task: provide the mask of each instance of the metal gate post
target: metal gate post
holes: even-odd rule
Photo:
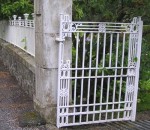
[[[60,82],[61,73],[60,69],[61,71],[60,67],[61,69],[61,64],[63,60],[63,56],[64,44],[64,40],[66,40],[62,38],[62,21],[63,17],[64,16],[60,15],[60,25],[59,34],[59,38],[58,38],[55,40],[59,42],[59,48],[58,52],[59,50],[58,55],[58,84],[57,88],[58,86],[57,91],[57,126],[59,129],[59,117],[58,116],[59,112],[59,108],[60,102],[59,104],[60,98],[59,100],[60,90],[59,92]]]
[[[143,20],[142,22],[141,17],[138,17],[137,21],[138,23],[138,35],[137,50],[137,60],[136,69],[135,76],[136,74],[135,79],[135,85],[134,92],[133,103],[133,107],[132,105],[133,110],[131,114],[131,120],[134,121],[135,121],[136,114],[137,104],[137,99],[138,91],[139,77],[140,65],[141,51],[142,38],[143,26]]]
[[[60,78],[63,78],[70,77],[70,71],[71,70],[67,70],[67,68],[69,69],[70,67],[70,59],[68,60],[65,59],[64,54],[65,44],[64,46],[65,42],[65,37],[71,37],[71,33],[63,33],[62,30],[70,28],[68,27],[70,26],[63,23],[66,22],[70,22],[70,19],[68,15],[66,15],[60,14],[60,23],[59,38],[56,38],[56,41],[60,42],[59,43],[58,61],[58,83],[57,87],[58,85],[57,92],[57,126],[59,129],[60,125],[60,121],[61,119],[63,123],[68,122],[68,118],[67,116],[59,117],[60,112],[61,113],[63,113],[67,112],[68,114],[68,108],[64,108],[60,108],[60,106],[65,106],[67,107],[69,104],[69,96],[71,91],[70,90],[70,81],[71,80],[67,79],[64,80]],[[61,101],[63,102],[60,102]]]

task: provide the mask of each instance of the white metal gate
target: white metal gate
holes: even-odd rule
[[[139,74],[140,58],[141,51],[142,31],[143,23],[140,17],[135,17],[131,23],[123,23],[101,22],[73,22],[70,20],[68,15],[61,15],[60,26],[60,32],[58,40],[59,42],[58,84],[57,109],[57,127],[58,127],[87,124],[114,121],[130,120],[134,121],[136,113],[136,107],[138,87]],[[72,55],[72,59],[64,59],[63,55],[65,50],[64,46],[66,37],[70,37],[73,36]]]

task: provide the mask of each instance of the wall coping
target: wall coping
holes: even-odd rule
[[[6,49],[7,50],[11,52],[11,54],[15,56],[16,58],[17,56],[17,59],[21,61],[22,64],[23,62],[23,66],[24,65],[35,74],[35,69],[36,67],[35,62],[35,58],[26,52],[16,46],[11,44],[12,43],[8,43],[8,42],[1,39],[0,40],[0,45],[1,47]]]

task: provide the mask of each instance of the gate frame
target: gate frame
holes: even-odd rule
[[[65,94],[65,96],[68,95],[69,92],[69,88],[70,84],[69,79],[67,82],[68,86],[64,89],[66,89],[66,92],[60,92],[60,78],[62,74],[61,75],[61,70],[65,70],[68,68],[70,68],[70,62],[68,59],[64,64],[63,55],[65,38],[67,37],[71,37],[72,33],[75,32],[73,25],[73,22],[69,19],[69,15],[65,15],[61,14],[60,17],[60,24],[59,37],[55,40],[59,42],[59,47],[58,70],[58,78],[57,103],[57,127],[69,126],[71,125],[60,125],[59,122],[59,114],[60,100],[60,95]],[[138,27],[138,42],[137,55],[138,59],[136,63],[135,78],[135,84],[134,93],[132,109],[131,117],[131,121],[135,121],[136,115],[137,100],[138,90],[139,75],[140,63],[141,52],[142,36],[143,25],[143,21],[141,21],[141,17],[135,17],[131,23],[117,23],[120,24],[129,24],[131,25],[137,23]],[[102,25],[100,28],[99,32],[103,32],[106,31]],[[112,23],[110,22],[83,22],[86,23]],[[62,75],[64,76],[70,76],[70,70],[65,72],[67,73],[65,74]],[[67,96],[66,103],[66,105],[69,105],[69,96]],[[100,121],[98,122],[93,122],[93,124],[96,123],[101,123]],[[82,24],[82,22],[77,22],[78,24]],[[66,108],[66,111],[68,111],[68,108]],[[128,120],[130,119],[126,119],[124,120]],[[103,121],[106,122],[108,121]],[[129,63],[128,64],[129,66]],[[88,125],[88,122],[87,123]]]

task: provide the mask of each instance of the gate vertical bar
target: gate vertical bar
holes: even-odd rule
[[[132,108],[133,110],[131,114],[131,120],[134,121],[135,121],[136,114],[137,102],[138,87],[139,81],[139,73],[140,65],[141,51],[142,39],[143,25],[143,20],[142,22],[141,17],[138,17],[137,21],[138,23],[138,41],[136,47],[137,45],[137,56],[138,60],[137,58],[136,70],[135,85],[134,91],[133,104]]]
[[[80,104],[81,105],[80,108],[80,112],[82,112],[83,96],[83,91],[84,81],[84,77],[83,79],[84,75],[84,71],[85,59],[85,51],[86,37],[86,33],[84,33],[83,42],[83,49],[82,62],[82,73],[81,86],[81,91]],[[80,114],[80,118],[79,122],[81,123],[82,119],[82,114]]]
[[[113,33],[109,34],[111,35],[110,38],[110,50],[109,55],[110,53],[109,60],[109,67],[111,67],[112,57],[112,49],[113,37]]]
[[[108,107],[109,97],[110,85],[110,77],[108,77],[107,82],[107,92],[106,103],[107,103],[106,107],[106,111],[105,120],[107,120],[108,116],[108,111],[107,113]]]
[[[87,100],[87,105],[89,105],[90,96],[90,92],[91,82],[90,76],[91,78],[91,73],[92,59],[92,47],[93,37],[93,33],[91,33],[90,36],[91,36],[90,41],[90,52],[89,65],[89,74],[88,83],[88,87]],[[88,116],[89,116],[87,113],[86,120],[87,122],[88,120]],[[89,111],[89,106],[87,107],[87,111]]]
[[[104,85],[103,87],[104,83],[104,72],[105,62],[105,58],[106,44],[106,33],[104,33],[103,42],[103,54],[102,67],[103,67],[102,74],[101,83],[101,87],[100,92],[101,90],[100,94],[101,93],[100,98],[100,112],[101,110],[102,110],[102,106],[103,98],[102,100],[103,96],[103,89]],[[99,115],[99,119],[101,120],[102,118],[101,111]]]
[[[76,55],[75,68],[75,77],[77,77],[78,72],[77,67],[78,69],[78,55],[79,41],[79,33],[78,31],[76,38],[77,39],[76,42]],[[76,97],[77,91],[76,93],[77,87],[77,79],[75,79],[74,90],[74,105],[76,105]],[[75,114],[73,117],[73,124],[75,121]],[[74,106],[74,114],[76,112],[76,108]]]
[[[98,33],[97,36],[97,44],[96,57],[96,65],[95,76],[97,77],[98,73],[98,65],[99,51],[99,46],[100,42],[99,44],[100,33]],[[97,103],[96,102],[96,98],[97,86],[97,78],[96,79],[95,77],[94,86],[94,98],[93,96],[94,100],[94,104]],[[95,113],[93,116],[93,122],[95,118]],[[94,106],[93,109],[94,112],[95,110],[95,104]]]
[[[60,70],[61,65],[60,67],[62,60],[62,48],[63,44],[62,35],[62,22],[63,16],[64,15],[60,14],[60,23],[59,38],[59,45],[58,60],[58,86],[57,90],[58,88],[57,93],[57,125],[58,129],[60,126],[59,125],[59,119],[60,121],[59,116],[60,108],[59,110],[60,103],[60,99],[59,94],[60,96],[60,90],[59,92],[60,88],[60,82],[61,70],[60,72],[61,68]]]
[[[124,101],[125,99],[124,110],[125,108],[124,114],[124,118],[126,118],[127,112],[127,110],[126,110],[129,103],[127,103],[128,99],[128,94],[127,87],[129,83],[128,84],[129,80],[129,77],[126,77],[126,87]],[[132,34],[128,34],[131,35],[129,37],[128,50],[128,66],[129,68],[129,63],[131,55],[130,52],[131,48],[131,44],[130,43],[132,42],[131,37]],[[127,68],[127,73],[128,75],[128,71],[129,71]],[[131,27],[130,30],[131,32]]]
[[[116,68],[115,69],[114,84],[113,87],[113,97],[112,101],[113,99],[112,103],[113,102],[112,106],[112,110],[114,110],[115,106],[114,101],[115,103],[116,91],[116,84],[117,80],[116,82],[117,78],[117,72],[118,68],[117,70],[118,58],[118,53],[119,39],[119,33],[117,33],[117,37],[116,46],[116,52],[115,65]],[[112,112],[112,120],[114,117],[114,112]]]
[[[124,32],[123,37],[123,44],[122,51],[122,55],[121,68],[122,66],[121,71],[121,75],[123,75],[124,59],[125,55],[124,52],[125,54],[125,43],[126,35]],[[120,78],[120,86],[119,93],[119,97],[118,101],[119,101],[118,109],[120,109],[121,103],[120,105],[122,93],[122,84],[123,80],[121,76]],[[120,115],[120,112],[118,112],[118,119]]]

